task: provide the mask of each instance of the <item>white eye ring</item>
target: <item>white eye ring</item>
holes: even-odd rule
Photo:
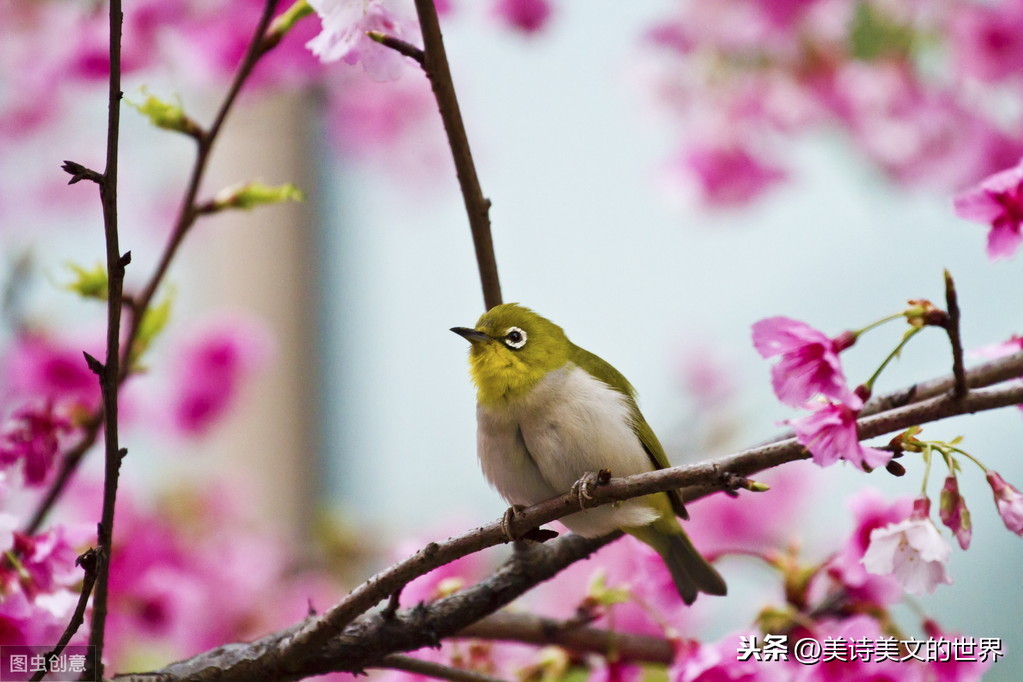
[[[515,350],[521,349],[527,343],[527,335],[525,331],[517,327],[511,327],[506,330],[503,340],[504,344],[508,347]]]

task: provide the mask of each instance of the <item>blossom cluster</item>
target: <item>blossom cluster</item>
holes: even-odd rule
[[[779,356],[779,361],[772,369],[772,382],[775,394],[785,404],[809,408],[811,414],[789,421],[800,443],[807,447],[818,465],[827,466],[843,459],[867,470],[884,466],[892,457],[891,453],[864,446],[859,441],[856,419],[863,406],[862,395],[848,387],[842,368],[839,354],[856,342],[856,335],[850,332],[831,338],[804,323],[784,317],[772,317],[760,321],[753,325],[753,342],[758,352],[765,358]],[[812,401],[817,396],[824,397],[823,401]]]
[[[773,390],[781,402],[810,410],[807,416],[788,420],[798,441],[808,450],[816,464],[826,467],[842,459],[868,471],[891,464],[894,456],[909,452],[921,453],[925,462],[924,493],[914,501],[911,513],[869,532],[869,546],[861,548],[860,562],[870,574],[893,577],[903,589],[914,594],[932,593],[937,585],[952,583],[946,568],[952,549],[930,517],[931,500],[926,496],[926,485],[932,459],[941,456],[950,468],[940,495],[939,519],[950,529],[963,551],[970,547],[973,521],[958,486],[959,457],[981,463],[958,447],[959,439],[950,443],[920,441],[917,437],[921,429],[914,427],[896,437],[886,451],[861,444],[857,420],[870,386],[887,364],[888,359],[868,382],[852,391],[847,385],[839,354],[853,345],[861,332],[846,332],[832,338],[802,322],[783,317],[772,317],[753,324],[753,344],[764,358],[780,357],[771,372]],[[1023,525],[1023,495],[993,470],[983,469],[994,494],[997,510],[1009,530],[1020,536]],[[865,328],[870,329],[888,320],[904,316],[912,327],[889,359],[897,354],[914,334],[930,322],[942,325],[944,314],[927,301],[911,301],[910,309]],[[1016,348],[1014,339],[1002,347]]]
[[[1022,110],[1020,69],[1022,12],[1016,0],[983,3],[961,0],[940,3],[825,0],[697,0],[681,4],[647,31],[644,40],[646,89],[681,134],[674,168],[697,187],[704,201],[715,206],[746,204],[791,176],[789,147],[793,139],[813,131],[837,131],[894,182],[957,190],[1016,163],[1023,151],[1017,123]]]

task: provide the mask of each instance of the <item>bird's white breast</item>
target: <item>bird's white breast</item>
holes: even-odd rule
[[[478,406],[478,454],[485,477],[511,504],[530,505],[569,490],[584,473],[610,469],[615,476],[623,476],[652,470],[653,466],[633,428],[630,406],[626,396],[569,362],[565,367],[547,374],[526,396],[500,407]],[[656,517],[656,512],[638,500],[631,500],[614,507],[606,506],[583,511],[563,518],[562,522],[575,532],[588,536],[602,535],[617,528],[647,525]]]

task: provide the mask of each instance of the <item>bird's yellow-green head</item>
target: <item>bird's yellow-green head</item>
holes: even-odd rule
[[[470,372],[478,392],[478,402],[487,405],[496,405],[512,401],[526,394],[548,373],[565,365],[569,358],[572,345],[560,327],[529,309],[516,303],[497,305],[482,315],[473,329],[458,327],[451,330],[467,339],[471,343],[470,356]]]

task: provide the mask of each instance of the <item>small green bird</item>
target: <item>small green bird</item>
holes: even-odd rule
[[[473,329],[458,327],[451,330],[470,341],[470,372],[477,389],[478,455],[486,479],[511,505],[532,505],[567,491],[585,474],[607,468],[620,477],[670,466],[664,450],[637,407],[634,389],[620,372],[597,356],[573,344],[560,327],[527,308],[514,303],[498,305],[482,315]],[[620,529],[652,547],[662,557],[685,604],[691,604],[699,592],[726,595],[726,584],[716,570],[696,551],[675,516],[687,517],[679,492],[675,490],[579,511],[560,520],[580,536],[595,537]]]

